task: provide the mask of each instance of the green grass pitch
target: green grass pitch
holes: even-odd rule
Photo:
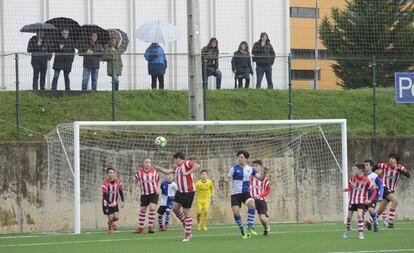
[[[100,230],[83,232],[79,235],[67,234],[28,234],[0,235],[0,252],[15,253],[21,252],[40,253],[56,252],[63,253],[81,253],[85,252],[92,253],[112,252],[116,253],[141,252],[177,252],[184,253],[189,252],[193,253],[232,252],[240,253],[245,252],[257,253],[276,252],[300,253],[317,252],[347,252],[352,253],[403,252],[414,252],[414,222],[396,222],[396,229],[389,229],[382,226],[380,232],[366,231],[365,240],[358,240],[355,222],[353,222],[353,229],[351,237],[347,239],[341,238],[344,230],[344,225],[339,223],[291,224],[272,224],[269,237],[263,237],[261,226],[255,225],[259,235],[242,241],[238,228],[234,226],[210,226],[209,231],[193,231],[193,239],[189,242],[183,243],[183,228],[173,227],[165,232],[157,232],[153,234],[133,234],[131,229],[122,229],[109,236],[106,231]]]

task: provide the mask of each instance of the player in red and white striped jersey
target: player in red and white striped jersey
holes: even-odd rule
[[[389,216],[388,221],[388,228],[394,228],[394,218],[396,209],[398,205],[398,200],[396,194],[394,194],[398,184],[400,175],[401,174],[407,177],[411,177],[408,171],[403,165],[399,163],[399,156],[396,154],[389,154],[389,163],[381,163],[374,166],[374,171],[378,174],[382,181],[384,186],[383,199],[380,204],[377,210],[377,215],[380,215],[386,208],[389,202],[391,202],[391,207],[388,213]]]
[[[183,224],[185,227],[185,233],[183,241],[185,242],[190,241],[192,234],[192,225],[191,208],[194,197],[195,191],[195,183],[193,173],[200,168],[200,165],[190,160],[185,160],[185,156],[182,152],[178,152],[173,155],[175,167],[168,169],[157,166],[156,167],[157,170],[165,174],[175,173],[176,179],[176,183],[178,187],[174,200],[173,211]]]
[[[136,233],[142,234],[144,232],[145,216],[147,208],[149,205],[148,226],[148,233],[154,233],[153,227],[155,218],[156,208],[158,201],[159,173],[151,166],[152,161],[148,158],[144,158],[143,167],[138,169],[137,170],[134,177],[136,183],[139,183],[141,190],[141,200],[140,211],[138,219],[137,228]]]
[[[348,184],[348,188],[342,190],[345,192],[349,192],[349,210],[347,218],[346,230],[343,235],[344,238],[349,238],[351,230],[351,225],[353,213],[355,210],[357,213],[359,230],[359,239],[364,240],[364,228],[365,226],[363,218],[363,212],[367,205],[373,202],[377,191],[375,187],[368,178],[363,175],[364,168],[365,168],[364,164],[358,164],[352,167],[352,177]],[[371,197],[372,198],[368,199],[368,189],[371,189],[372,193]]]
[[[266,196],[270,195],[270,187],[269,180],[267,174],[268,169],[265,166],[264,168],[261,160],[253,160],[253,165],[256,169],[259,174],[263,177],[261,181],[256,176],[250,176],[250,186],[249,190],[250,192],[250,196],[255,199],[255,206],[257,211],[259,215],[260,220],[264,228],[264,236],[268,236],[268,232],[270,231],[268,216],[267,209],[268,209]]]
[[[124,206],[124,202],[123,187],[118,178],[116,178],[116,173],[114,168],[107,168],[107,178],[103,182],[101,187],[102,189],[102,196],[103,196],[102,200],[103,212],[108,218],[108,233],[112,235],[112,231],[116,228],[116,222],[119,218],[119,211],[118,202],[122,209]],[[120,196],[121,201],[118,200]]]

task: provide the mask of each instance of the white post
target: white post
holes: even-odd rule
[[[347,188],[348,186],[348,176],[347,147],[347,123],[345,119],[344,121],[341,125],[341,133],[342,153],[342,189],[340,190]],[[348,192],[344,192],[343,195],[343,204],[344,218],[344,222],[345,224],[347,219],[348,203]]]
[[[80,226],[80,137],[79,124],[78,122],[74,122],[74,142],[73,146],[74,150],[74,161],[73,159],[74,165],[73,164],[74,171],[73,175],[74,179],[74,233],[76,234],[80,234],[81,227]]]

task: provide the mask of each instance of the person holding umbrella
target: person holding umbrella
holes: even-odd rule
[[[45,81],[47,69],[47,63],[51,58],[51,54],[49,54],[51,47],[49,41],[45,38],[45,34],[43,30],[37,30],[35,36],[32,36],[28,43],[27,52],[31,54],[31,63],[33,70],[33,79],[32,86],[33,90],[38,90],[40,85],[40,90],[45,90]],[[40,83],[39,80],[39,75],[40,77]]]
[[[107,61],[107,75],[113,78],[115,87],[113,88],[117,91],[119,88],[119,77],[122,73],[122,71],[123,65],[119,47],[118,46],[118,42],[116,38],[115,37],[111,37],[104,51],[104,53],[103,60]]]
[[[145,53],[144,56],[148,63],[148,72],[151,77],[152,82],[151,83],[151,87],[152,89],[156,89],[157,87],[156,83],[158,78],[159,85],[159,89],[164,89],[164,77],[165,71],[167,67],[167,60],[163,49],[159,44],[154,42],[147,48]]]
[[[97,32],[91,31],[88,42],[81,46],[81,48],[79,51],[79,55],[82,55],[84,57],[83,64],[83,74],[82,87],[82,91],[87,91],[90,76],[92,79],[92,90],[95,91],[97,90],[97,82],[100,65],[100,61],[103,55],[103,48],[101,44],[97,43],[98,39],[98,35]]]
[[[61,33],[62,36],[57,40],[54,46],[55,57],[53,67],[54,71],[54,75],[52,83],[52,91],[57,91],[57,86],[58,80],[61,70],[64,74],[65,86],[65,90],[68,91],[70,90],[70,83],[69,74],[71,71],[74,58],[75,50],[75,43],[73,39],[69,35],[69,29],[63,29]]]

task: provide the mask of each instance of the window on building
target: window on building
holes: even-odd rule
[[[319,9],[317,10],[316,8],[298,7],[290,7],[290,17],[307,18],[315,18],[318,10],[318,15],[319,13]]]
[[[314,59],[315,57],[315,50],[313,49],[302,49],[292,48],[291,50],[292,56],[293,58],[310,59]],[[330,55],[326,49],[320,49],[318,50],[319,54],[319,59],[328,59],[333,57],[331,54]]]
[[[292,80],[314,80],[314,70],[291,70],[291,76]],[[320,69],[318,72],[318,80],[320,80]]]

